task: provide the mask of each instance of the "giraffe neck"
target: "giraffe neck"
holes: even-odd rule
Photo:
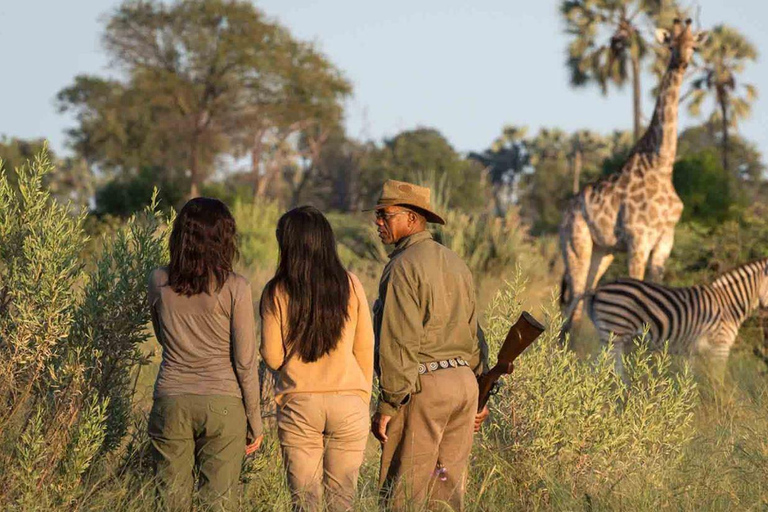
[[[685,68],[673,62],[668,68],[661,81],[659,93],[650,125],[644,135],[637,143],[633,152],[648,154],[659,157],[658,171],[671,173],[671,168],[675,158],[677,147],[677,131],[679,94],[685,72]]]

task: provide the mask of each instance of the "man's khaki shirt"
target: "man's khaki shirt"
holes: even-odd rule
[[[458,357],[468,361],[477,375],[482,371],[483,359],[478,341],[475,292],[472,275],[468,267],[455,253],[433,240],[429,232],[423,231],[398,241],[383,272],[379,288],[379,297],[374,306],[374,327],[376,339],[376,368],[380,384],[380,397],[377,411],[392,417],[410,398],[410,394],[420,391],[418,364]]]

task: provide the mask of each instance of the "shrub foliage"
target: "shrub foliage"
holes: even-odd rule
[[[146,277],[150,269],[163,261],[166,250],[162,228],[163,220],[152,207],[132,218],[109,239],[103,240],[103,249],[90,275],[80,257],[89,240],[83,231],[84,215],[69,216],[68,208],[52,200],[42,184],[44,176],[53,169],[44,151],[29,165],[18,170],[17,189],[12,188],[4,173],[0,173],[0,277],[2,304],[0,311],[0,397],[4,405],[0,414],[0,474],[11,477],[0,480],[0,500],[6,507],[39,508],[62,506],[79,500],[83,492],[81,479],[97,460],[116,450],[126,434],[132,408],[131,374],[142,360],[138,345],[147,339]]]

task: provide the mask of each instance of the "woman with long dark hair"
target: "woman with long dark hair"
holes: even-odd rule
[[[148,428],[156,465],[156,478],[161,505],[172,510],[191,510],[195,465],[199,471],[201,501],[205,509],[237,509],[237,489],[243,456],[258,449],[263,438],[261,417],[253,304],[250,284],[245,278],[233,272],[233,261],[237,254],[235,221],[224,202],[208,198],[195,198],[186,203],[175,220],[170,239],[170,265],[152,270],[148,283],[148,296],[154,330],[162,349],[162,359],[154,390],[154,400]]]
[[[294,208],[280,218],[276,233],[280,251],[277,271],[264,290],[261,301],[262,332],[261,353],[266,364],[279,372],[275,391],[278,408],[277,422],[284,463],[295,507],[301,510],[319,510],[324,504],[331,510],[351,510],[360,466],[363,460],[369,425],[369,412],[373,367],[373,331],[369,307],[362,285],[355,275],[345,270],[337,255],[334,234],[326,218],[315,207]]]

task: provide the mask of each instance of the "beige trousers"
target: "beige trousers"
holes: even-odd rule
[[[284,397],[277,414],[278,433],[294,509],[310,511],[323,510],[323,495],[325,491],[325,507],[332,511],[343,511],[352,510],[359,470],[364,458],[364,453],[369,430],[369,406],[358,394],[346,393],[292,393]]]
[[[393,510],[422,510],[425,506],[431,510],[445,509],[449,506],[456,511],[463,510],[463,498],[466,485],[467,469],[473,438],[474,419],[477,411],[478,389],[475,375],[467,366],[439,370],[421,375],[421,392],[413,395],[408,403],[390,420],[387,430],[388,440],[382,447],[381,471],[379,482],[385,506]]]

